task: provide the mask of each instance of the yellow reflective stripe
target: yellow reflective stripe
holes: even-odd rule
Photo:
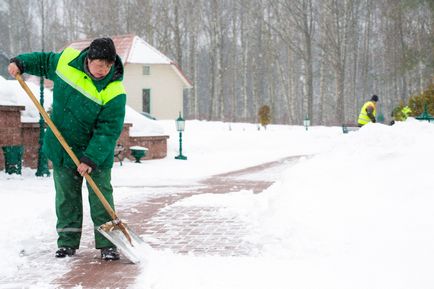
[[[360,116],[359,115],[358,123],[361,124],[368,124],[366,123],[370,122],[370,118],[369,121],[367,118]]]
[[[125,88],[124,87],[121,81],[116,81],[109,83],[105,89],[101,91],[103,103],[103,105],[107,103],[111,100],[117,96],[121,94],[126,94]]]
[[[96,97],[90,93],[89,92],[84,86],[88,86],[85,84],[80,85],[77,83],[81,80],[79,79],[75,81],[74,82],[71,78],[64,75],[59,71],[56,71],[57,75],[64,81],[67,83],[72,87],[77,90],[82,94],[91,100],[101,105],[103,104],[103,101],[97,97]]]
[[[77,69],[68,64],[79,55],[81,51],[71,48],[66,48],[63,52],[59,60],[58,64],[56,68],[56,73],[61,79],[67,83],[72,87],[77,90],[86,97],[100,105],[104,105],[117,96],[117,95],[126,93],[123,85],[121,81],[116,81],[109,83],[106,88],[99,92],[93,83],[92,79],[84,72]]]

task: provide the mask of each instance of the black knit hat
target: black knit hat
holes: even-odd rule
[[[114,43],[112,39],[110,38],[98,38],[94,40],[93,40],[89,47],[88,53],[87,57],[92,60],[95,59],[101,59],[113,62],[116,60],[116,51]]]
[[[378,102],[379,99],[377,95],[373,95],[371,98],[371,101]]]

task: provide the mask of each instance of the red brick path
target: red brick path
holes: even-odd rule
[[[296,156],[229,173],[213,176],[201,182],[201,186],[190,191],[189,188],[183,188],[173,194],[152,199],[136,206],[126,212],[120,211],[119,215],[126,219],[137,234],[141,235],[150,246],[156,249],[169,249],[174,252],[182,254],[193,253],[197,255],[206,254],[228,256],[253,255],[258,248],[254,245],[242,240],[242,237],[248,233],[248,228],[236,215],[220,214],[218,207],[185,206],[178,206],[176,202],[193,195],[208,193],[226,193],[244,190],[251,190],[255,193],[260,193],[270,186],[275,180],[248,180],[252,174],[261,173],[269,169],[282,169],[288,162],[296,160],[300,157]],[[81,249],[69,272],[56,280],[52,283],[63,288],[71,288],[79,284],[85,288],[125,288],[129,285],[134,283],[136,277],[140,272],[140,266],[130,264],[124,257],[120,262],[102,262],[94,249]]]
[[[255,193],[260,193],[270,186],[274,181],[275,172],[281,171],[290,162],[297,160],[300,156],[295,156],[241,170],[219,175],[213,176],[200,182],[199,186],[172,188],[177,191],[159,197],[155,197],[126,210],[119,209],[119,216],[128,221],[129,226],[134,229],[134,232],[142,236],[147,244],[156,249],[168,249],[176,253],[183,254],[233,256],[254,255],[258,250],[257,245],[244,241],[242,237],[249,233],[249,225],[244,223],[236,215],[227,210],[222,214],[221,207],[203,206],[187,206],[179,205],[178,201],[194,195],[209,193],[219,194],[251,189]],[[63,275],[50,283],[57,288],[72,288],[80,285],[84,288],[126,288],[135,282],[135,278],[140,274],[140,266],[131,264],[124,256],[120,261],[112,262],[102,262],[99,257],[99,251],[93,249],[92,233],[88,227],[89,232],[84,232],[82,236],[89,236],[75,256],[66,260],[71,266],[70,271],[63,274],[54,270],[53,274]],[[52,252],[45,252],[51,256]],[[23,274],[24,278],[31,278]]]

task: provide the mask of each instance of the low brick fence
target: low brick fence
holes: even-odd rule
[[[37,168],[39,145],[39,123],[21,123],[21,111],[26,108],[23,106],[12,106],[0,105],[0,147],[7,146],[24,145],[23,162],[23,167]],[[148,148],[148,154],[142,160],[165,158],[167,154],[167,140],[169,137],[164,135],[160,136],[129,137],[129,131],[132,124],[126,123],[119,139],[118,143],[123,145],[125,149],[124,157],[134,160],[129,149],[132,146],[142,146]],[[4,170],[5,161],[4,160],[3,150],[0,149],[0,170]]]
[[[158,159],[166,157],[167,153],[167,140],[170,136],[147,136],[145,137],[130,137],[129,147],[135,146],[139,146],[146,147],[148,151],[147,155],[142,160],[151,159]],[[134,160],[134,158],[131,153],[129,149],[126,154],[129,159]]]

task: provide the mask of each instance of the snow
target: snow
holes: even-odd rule
[[[191,182],[209,175],[238,169],[292,155],[309,155],[276,174],[277,182],[263,193],[257,195],[247,191],[217,195],[198,195],[182,201],[180,205],[188,206],[197,205],[220,206],[237,213],[255,228],[249,237],[250,241],[265,245],[258,256],[250,257],[187,256],[164,251],[154,251],[148,255],[147,265],[134,288],[391,288],[430,288],[434,281],[432,270],[434,261],[434,196],[434,184],[428,180],[433,172],[432,165],[434,159],[430,146],[434,137],[434,125],[410,119],[392,126],[370,124],[355,132],[343,135],[339,127],[312,127],[306,132],[303,127],[271,125],[264,131],[251,124],[228,124],[219,122],[187,121],[184,136],[184,152],[188,157],[188,161],[178,161],[173,158],[177,153],[177,135],[174,122],[158,121],[170,136],[167,159],[147,161],[139,168],[129,161],[114,168],[114,186],[118,187],[127,183],[132,186],[161,185]],[[34,178],[34,171],[25,168],[23,176],[0,176],[0,209],[3,213],[3,223],[0,241],[0,271],[2,276],[12,276],[30,261],[25,256],[36,250],[53,250],[55,243],[54,191],[51,178]],[[121,189],[118,198],[121,202],[127,195]],[[53,266],[49,272],[63,270]],[[212,164],[204,168],[203,163]]]
[[[123,187],[170,186],[193,184],[210,175],[232,171],[290,156],[306,155],[297,161],[288,163],[284,169],[272,171],[272,176],[257,175],[252,178],[271,178],[277,181],[261,194],[245,191],[214,195],[208,194],[193,196],[178,202],[180,206],[204,206],[219,207],[238,216],[252,228],[246,238],[251,242],[261,245],[261,251],[253,256],[236,257],[181,255],[173,252],[150,249],[141,274],[131,288],[178,289],[306,288],[336,289],[431,288],[434,283],[434,194],[434,182],[429,181],[433,174],[434,155],[431,148],[434,141],[434,125],[410,118],[405,122],[398,122],[393,126],[369,124],[357,131],[343,134],[340,127],[310,127],[307,132],[302,126],[268,125],[267,130],[258,130],[255,124],[212,122],[187,120],[183,138],[183,153],[189,160],[175,160],[178,150],[178,135],[174,121],[155,121],[168,136],[168,157],[158,160],[144,161],[139,165],[129,161],[113,168],[113,182],[116,200],[119,205],[132,196],[138,201],[145,197]],[[56,244],[53,180],[49,178],[36,178],[33,170],[25,168],[22,176],[0,174],[0,210],[3,216],[0,232],[0,280],[18,278],[25,268],[33,268],[38,284],[29,284],[24,288],[50,288],[49,281],[69,268],[68,260],[52,262],[40,267],[34,257],[43,252],[49,252],[50,259]],[[155,190],[154,194],[166,194],[165,190]],[[86,210],[85,219],[89,226],[90,218]],[[139,130],[143,124],[135,124]]]
[[[139,146],[131,146],[130,149],[133,150],[142,150],[146,151],[149,150],[145,147]]]
[[[14,80],[7,80],[0,75],[0,105],[17,106],[24,106],[27,108],[21,114],[21,122],[39,122],[39,114],[36,108],[29,97],[20,85],[18,81]],[[44,108],[48,111],[52,103],[52,93],[49,89],[44,89]],[[40,87],[30,82],[26,82],[28,86],[37,99],[39,100],[40,92]]]
[[[129,123],[133,125],[130,129],[130,136],[153,136],[164,135],[164,131],[161,125],[157,122],[142,115],[130,107],[126,105],[126,110],[125,123]]]
[[[139,37],[135,35],[133,43],[131,50],[126,61],[127,63],[148,64],[171,64],[172,61],[155,48]]]

